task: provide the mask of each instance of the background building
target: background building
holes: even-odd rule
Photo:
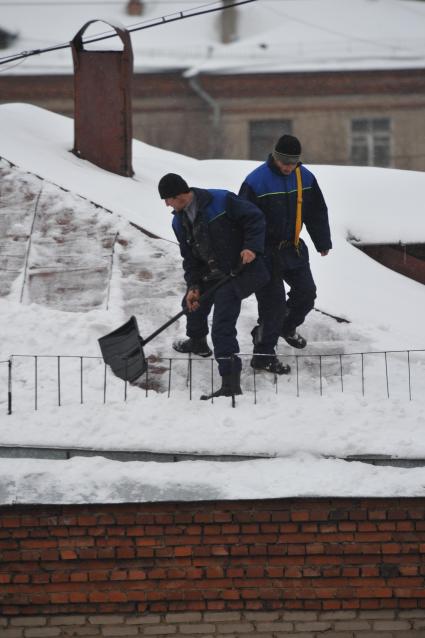
[[[303,140],[305,162],[313,163],[371,165],[425,171],[425,3],[413,0],[283,0],[263,0],[224,11],[174,22],[132,33],[132,40],[135,58],[133,96],[133,130],[136,138],[156,146],[201,158],[226,158],[261,159],[268,153],[274,140],[284,132],[292,132]],[[9,37],[3,39],[3,55],[69,41],[83,24],[104,12],[110,14],[109,22],[123,22],[128,28],[151,26],[159,16],[177,17],[176,4],[171,2],[119,3],[105,7],[95,0],[82,6],[61,1],[47,5],[34,0],[31,4],[16,2],[3,7],[0,26]],[[0,77],[0,102],[28,102],[68,115],[73,115],[73,73],[70,49],[64,49],[2,66]],[[182,7],[188,16],[198,6],[194,0],[188,0]],[[103,32],[109,28],[97,22],[91,33]],[[112,39],[97,46],[116,46]]]

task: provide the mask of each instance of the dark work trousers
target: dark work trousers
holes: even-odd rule
[[[211,336],[214,348],[214,355],[217,361],[220,375],[225,376],[241,371],[241,359],[234,355],[232,363],[232,356],[239,352],[239,345],[237,339],[236,323],[240,313],[241,305],[241,300],[237,294],[233,280],[218,288],[211,298],[204,301],[198,310],[188,313],[186,331],[188,337],[195,338],[200,338],[208,335],[208,316],[214,304]],[[183,299],[183,308],[186,305]]]
[[[258,353],[274,355],[276,347],[280,334],[291,334],[297,327],[303,323],[307,314],[313,309],[316,296],[316,287],[312,275],[309,263],[307,262],[301,266],[290,269],[286,269],[283,273],[283,279],[274,275],[268,284],[256,292],[259,316],[258,321],[260,325],[257,334],[254,338],[254,353]],[[285,282],[290,286],[290,290],[285,301]]]
[[[282,334],[292,334],[296,328],[304,322],[306,316],[314,307],[314,303],[316,296],[316,288],[311,271],[309,262],[301,266],[296,268],[286,270],[283,275],[284,280],[290,287],[286,308],[287,312],[283,321]]]
[[[253,352],[257,353],[274,355],[276,346],[279,338],[285,314],[285,291],[284,282],[278,277],[272,277],[268,284],[260,289],[255,293],[258,305],[258,321],[259,325],[256,330],[256,335],[253,334],[254,347]]]

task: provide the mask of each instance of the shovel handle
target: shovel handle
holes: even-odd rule
[[[239,274],[243,268],[243,264],[240,264],[236,269],[229,274],[219,280],[204,293],[200,296],[199,301],[200,304],[211,296],[216,290]],[[140,342],[142,347],[153,339],[184,315],[187,314],[187,310],[185,309],[176,314],[154,332],[145,339],[140,338]]]
[[[140,338],[140,343],[142,347],[145,345],[171,325],[181,317],[186,314],[186,310],[183,310],[171,318],[164,324],[161,326],[154,332],[145,339]]]

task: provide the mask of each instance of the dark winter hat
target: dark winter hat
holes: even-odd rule
[[[274,159],[290,164],[295,164],[299,162],[301,153],[301,145],[299,141],[295,136],[289,135],[284,135],[279,138],[272,153]]]
[[[161,178],[158,184],[158,189],[160,197],[164,199],[175,197],[180,194],[189,192],[189,187],[186,181],[182,177],[177,174],[172,173],[168,173]]]

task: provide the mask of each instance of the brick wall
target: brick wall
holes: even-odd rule
[[[58,614],[165,614],[177,612],[233,612],[310,611],[320,613],[335,611],[388,611],[425,610],[425,499],[315,499],[307,500],[286,499],[261,501],[69,506],[14,506],[0,508],[0,617],[47,616]]]
[[[225,75],[209,74],[201,76],[201,85],[216,98],[242,98],[251,97],[258,100],[259,92],[263,97],[284,96],[351,95],[416,95],[425,93],[425,76],[421,68],[401,70],[318,72]],[[37,100],[48,98],[60,98],[73,99],[73,75],[47,75],[41,76],[25,75],[13,76],[3,75],[0,79],[0,102]],[[135,73],[133,79],[133,98],[174,98],[193,98],[194,94],[187,81],[179,73]]]
[[[324,612],[308,611],[287,611],[257,612],[241,611],[219,612],[185,612],[157,614],[113,614],[0,617],[0,637],[5,638],[41,638],[79,636],[117,636],[129,638],[135,636],[162,636],[214,638],[370,638],[425,638],[425,610],[375,610],[369,611],[353,610]]]

